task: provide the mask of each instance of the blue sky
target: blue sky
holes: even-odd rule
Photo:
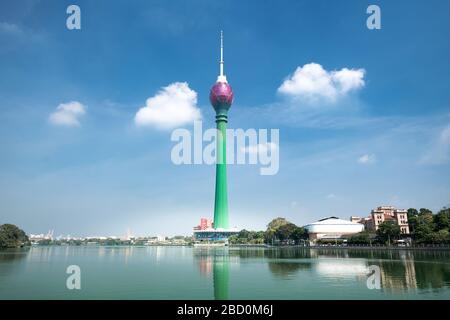
[[[54,229],[56,234],[89,235],[100,234],[123,235],[128,227],[136,234],[189,234],[201,216],[213,216],[214,165],[176,166],[170,160],[172,128],[135,124],[136,113],[170,84],[186,82],[197,98],[188,105],[200,113],[205,127],[214,125],[214,114],[208,100],[209,90],[218,75],[218,33],[223,28],[225,36],[225,73],[236,95],[229,115],[229,126],[233,128],[276,128],[280,130],[280,170],[275,176],[261,176],[256,165],[229,166],[230,225],[250,229],[262,229],[273,217],[282,216],[300,225],[331,215],[347,218],[351,215],[366,216],[375,206],[387,204],[403,207],[426,207],[435,210],[450,204],[450,44],[448,40],[450,3],[446,1],[344,1],[130,1],[23,1],[1,1],[0,7],[0,222],[16,223],[31,234]],[[50,116],[72,101],[80,103],[83,112],[69,111],[72,123],[51,120]],[[381,7],[381,30],[368,30],[366,8],[371,3]],[[66,9],[71,3],[81,7],[81,30],[68,30]],[[317,79],[317,70],[326,86],[305,89],[303,80]],[[293,81],[292,91],[287,92],[280,89],[286,80]],[[356,77],[339,80],[345,67]],[[179,125],[191,129],[188,121]]]

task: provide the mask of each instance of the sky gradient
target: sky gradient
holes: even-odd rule
[[[214,112],[207,98],[219,72],[219,31],[225,30],[225,72],[236,97],[229,113],[229,128],[280,129],[280,170],[275,176],[261,176],[256,165],[231,165],[228,170],[230,225],[253,230],[263,229],[271,219],[280,216],[301,225],[332,215],[347,219],[352,215],[366,216],[378,205],[439,209],[450,204],[450,44],[448,40],[450,3],[446,1],[301,1],[130,1],[5,1],[0,3],[0,223],[15,223],[31,234],[55,229],[55,235],[123,235],[129,227],[136,235],[161,234],[189,234],[201,217],[213,217],[215,167],[210,165],[174,165],[171,161],[171,132],[176,127],[192,128],[192,120],[202,118],[204,128],[214,126]],[[185,118],[169,125],[159,125],[151,121],[137,122],[136,114],[143,108],[152,108],[154,102],[166,117],[167,108],[182,104]],[[381,7],[381,30],[368,30],[366,8],[371,3]],[[68,30],[66,9],[71,3],[81,7],[81,30]],[[176,89],[172,95],[166,90],[171,84]],[[170,104],[174,95],[179,103]]]

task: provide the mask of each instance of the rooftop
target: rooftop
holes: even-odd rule
[[[308,224],[306,225],[359,225],[361,224],[350,221],[341,219],[337,217],[332,216],[330,217],[324,218],[316,222]]]

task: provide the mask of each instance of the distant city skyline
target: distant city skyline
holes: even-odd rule
[[[66,234],[55,234],[55,230],[51,229],[44,233],[28,233],[31,239],[35,238],[50,239],[57,239],[55,240],[64,239],[89,239],[87,238],[94,239],[127,239],[145,237],[161,237],[166,235],[160,233],[158,234],[134,234],[129,228],[121,234],[92,234],[88,235]],[[187,236],[185,235],[176,235],[179,236]]]
[[[366,217],[377,206],[392,205],[402,209],[425,207],[435,212],[450,204],[450,44],[448,40],[450,2],[377,1],[382,13],[381,30],[369,30],[366,25],[368,4],[354,0],[338,3],[327,1],[230,2],[192,1],[136,1],[126,4],[107,1],[76,0],[81,10],[81,30],[67,30],[66,23],[68,3],[25,0],[0,2],[0,209],[0,223],[14,223],[29,233],[41,233],[53,229],[56,234],[86,235],[99,234],[119,235],[129,228],[136,234],[189,235],[201,217],[214,218],[214,165],[174,165],[171,160],[171,131],[179,127],[193,131],[193,121],[202,120],[204,129],[215,127],[214,111],[209,102],[209,91],[218,74],[218,33],[224,29],[226,40],[226,74],[235,94],[229,123],[231,128],[279,129],[279,156],[279,170],[275,175],[263,176],[256,165],[228,165],[229,227],[262,231],[274,217],[283,217],[300,226],[325,217],[336,216],[346,220],[353,216]]]

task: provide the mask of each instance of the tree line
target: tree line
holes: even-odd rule
[[[290,222],[284,218],[279,217],[274,219],[267,225],[267,229],[264,231],[249,231],[244,229],[237,234],[230,236],[229,240],[229,244],[297,244],[308,238],[308,235],[306,229],[298,226]]]
[[[408,209],[408,220],[410,228],[416,242],[421,243],[450,243],[450,208],[443,207],[436,215],[430,210],[422,208],[419,211],[413,208]]]
[[[29,239],[25,232],[16,226],[12,224],[2,224],[0,227],[0,248],[12,248],[21,247],[25,246],[30,245]]]

